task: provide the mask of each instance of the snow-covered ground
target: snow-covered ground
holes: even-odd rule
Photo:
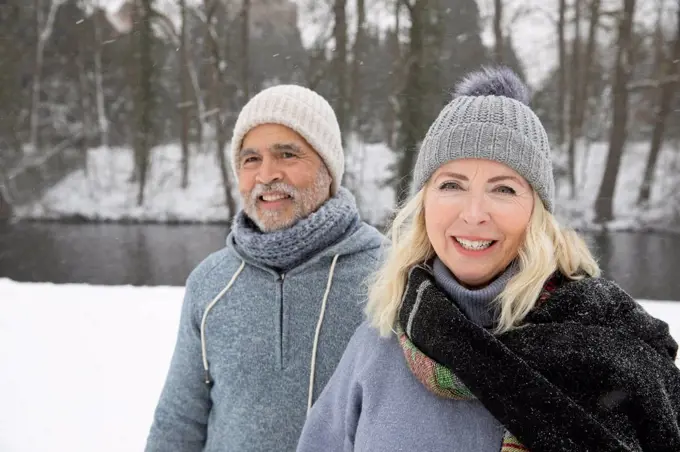
[[[97,452],[139,451],[143,449],[155,406],[163,383],[173,348],[183,293],[183,287],[146,287],[34,284],[0,279],[0,417],[0,450],[4,452],[46,452],[50,451]],[[680,302],[641,301],[649,312],[669,323],[674,337],[680,340]]]
[[[145,204],[141,207],[136,206],[137,186],[129,181],[133,165],[132,151],[124,148],[90,150],[89,179],[83,171],[77,171],[53,188],[37,203],[17,209],[16,216],[22,218],[51,218],[80,217],[92,220],[174,221],[197,222],[223,221],[228,218],[215,152],[194,152],[191,159],[189,187],[185,190],[180,187],[181,150],[177,144],[170,144],[153,149]],[[680,211],[680,144],[668,142],[661,153],[649,210],[640,210],[635,205],[649,148],[648,141],[628,144],[624,155],[614,200],[616,221],[610,225],[612,229],[672,229],[673,214]],[[380,224],[394,210],[394,190],[381,184],[389,175],[388,169],[395,155],[385,144],[365,144],[353,138],[348,147],[347,170],[353,177],[359,204],[364,218],[374,224]],[[576,199],[569,199],[565,183],[561,184],[557,205],[557,215],[572,226],[591,228],[593,204],[597,195],[606,163],[608,145],[599,141],[586,150],[584,146],[579,147],[577,162],[579,187]]]
[[[216,156],[211,147],[209,152],[193,152],[190,161],[188,189],[181,189],[181,149],[177,143],[156,147],[152,151],[144,206],[139,207],[137,203],[138,184],[129,182],[133,167],[133,152],[126,148],[96,148],[89,151],[88,178],[83,170],[76,171],[54,187],[39,201],[31,205],[17,208],[15,213],[18,218],[51,219],[78,217],[90,220],[113,221],[202,222],[225,221],[229,215],[225,205],[223,187]],[[363,188],[359,194],[363,217],[370,222],[378,222],[390,212],[394,197],[392,188],[382,186],[381,182],[387,174],[387,167],[393,160],[393,153],[383,144],[366,144],[352,140],[351,150],[348,154],[346,166]],[[237,190],[230,171],[234,195]]]
[[[608,230],[680,230],[680,164],[680,143],[667,142],[660,153],[649,205],[645,210],[637,207],[636,203],[642,181],[650,146],[650,142],[634,142],[628,144],[625,149],[614,195],[614,221],[607,225]],[[576,159],[577,177],[577,198],[569,199],[569,189],[566,179],[559,184],[558,201],[556,211],[557,216],[574,227],[585,229],[595,228],[592,222],[594,216],[593,207],[599,191],[603,174],[605,170],[608,151],[608,143],[596,142],[587,149],[581,145]]]

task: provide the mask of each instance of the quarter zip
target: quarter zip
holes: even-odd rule
[[[284,329],[284,299],[283,286],[286,274],[284,273],[280,273],[277,279],[279,292],[278,297],[278,342],[278,346],[276,351],[277,361],[277,369],[282,370],[284,366],[283,353],[284,355],[284,344],[286,332]]]

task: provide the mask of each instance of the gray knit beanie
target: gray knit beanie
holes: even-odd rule
[[[327,167],[332,178],[331,195],[336,193],[343,176],[345,163],[340,128],[335,114],[331,106],[322,96],[307,88],[295,85],[278,85],[260,91],[241,110],[234,128],[231,144],[231,163],[234,174],[238,177],[238,156],[244,136],[252,129],[259,125],[270,123],[286,126],[301,135],[319,155]]]
[[[511,69],[502,68],[486,69],[468,75],[457,87],[452,101],[446,105],[429,129],[421,145],[414,170],[412,192],[416,193],[423,187],[438,168],[451,160],[470,158],[487,159],[505,164],[524,177],[537,193],[548,211],[552,212],[554,208],[554,183],[550,147],[547,134],[539,119],[529,106],[529,90]]]

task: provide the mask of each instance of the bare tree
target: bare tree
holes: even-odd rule
[[[244,99],[244,105],[250,97],[250,79],[249,72],[250,68],[249,57],[250,29],[250,18],[251,0],[242,0],[241,17],[241,79],[242,77],[241,86]]]
[[[503,61],[503,53],[504,41],[502,28],[503,12],[503,0],[494,0],[494,20],[493,25],[495,41],[494,50],[494,59],[497,64],[501,64]]]
[[[205,16],[206,38],[210,51],[212,67],[212,87],[210,97],[212,105],[212,112],[216,144],[216,152],[223,184],[225,203],[229,211],[229,220],[233,219],[236,212],[236,203],[231,190],[231,180],[225,154],[225,150],[228,139],[228,133],[226,125],[226,114],[224,106],[224,100],[227,95],[226,62],[220,42],[222,42],[217,33],[214,22],[221,0],[204,0]]]
[[[30,140],[32,151],[37,152],[40,146],[39,137],[39,124],[40,116],[39,112],[41,99],[42,81],[42,77],[45,47],[52,34],[54,22],[58,8],[61,6],[61,0],[51,0],[49,10],[46,18],[43,17],[43,9],[41,0],[34,0],[35,20],[37,39],[32,89],[32,99],[30,129]]]
[[[187,64],[188,58],[187,19],[187,13],[186,0],[179,0],[180,13],[181,17],[180,46],[180,57],[178,61],[179,67],[180,89],[180,116],[181,126],[180,133],[182,152],[182,164],[181,187],[185,189],[188,187],[189,181],[190,149],[189,142],[189,131],[190,127],[189,108],[191,104],[188,98],[188,77]]]
[[[390,55],[392,59],[391,72],[389,79],[390,86],[388,102],[389,107],[385,120],[385,132],[387,145],[391,149],[395,149],[396,145],[396,126],[399,115],[400,104],[398,98],[399,93],[401,93],[404,78],[403,74],[404,68],[400,41],[399,36],[401,28],[400,19],[401,14],[402,0],[394,0],[394,30],[388,36],[388,43]]]
[[[334,97],[334,107],[343,136],[347,134],[348,130],[348,119],[347,108],[348,104],[347,83],[347,27],[346,8],[347,0],[334,0],[333,7],[334,26],[333,30],[334,42],[335,46],[333,54],[333,70],[334,74],[336,91]]]
[[[652,185],[663,138],[668,117],[672,109],[672,103],[675,97],[679,81],[672,81],[667,83],[660,83],[658,88],[657,113],[654,119],[654,127],[650,150],[645,168],[643,182],[641,186],[637,202],[642,205],[648,202],[650,197]],[[680,76],[680,6],[677,11],[677,30],[671,55],[667,58],[663,58],[664,53],[659,51],[659,55],[662,59],[662,73],[664,78],[671,78],[673,75]],[[663,39],[660,39],[658,45],[663,45]]]
[[[403,5],[407,8],[410,17],[409,44],[406,59],[406,80],[401,97],[402,104],[399,109],[401,128],[399,135],[398,146],[403,154],[398,162],[396,191],[398,204],[402,203],[408,195],[409,181],[409,175],[414,165],[417,151],[417,146],[423,130],[423,100],[425,96],[424,75],[425,48],[424,41],[425,16],[427,12],[428,0],[402,0]]]
[[[185,70],[193,92],[194,99],[190,102],[187,95],[187,102],[188,106],[195,105],[197,110],[196,132],[199,146],[202,146],[203,136],[203,119],[208,117],[199,82],[198,72],[190,56],[192,52],[189,51],[191,41],[187,36],[186,52],[180,52]],[[167,37],[172,40],[177,47],[181,48],[182,36],[182,29],[178,33],[171,19],[166,15],[157,9],[154,9],[153,16],[157,22],[167,33]],[[197,12],[195,8],[189,8],[185,6],[184,10],[187,16],[190,11]],[[195,14],[204,24],[205,22],[205,17]],[[180,8],[180,15],[182,15],[182,8]]]
[[[85,161],[84,169],[86,177],[89,179],[88,153],[89,145],[90,118],[88,89],[86,64],[84,60],[85,56],[85,46],[86,40],[82,38],[78,42],[78,48],[75,60],[75,65],[77,72],[77,80],[78,78],[77,88],[79,103],[81,127],[80,150],[84,157]]]
[[[134,5],[133,14],[136,31],[135,35],[137,39],[135,44],[136,64],[133,104],[135,122],[133,126],[134,130],[134,138],[133,143],[135,159],[135,179],[138,183],[137,205],[144,205],[144,197],[148,172],[149,158],[153,141],[152,133],[153,129],[154,94],[153,79],[154,72],[153,51],[153,32],[152,28],[153,0],[140,0],[138,4]]]
[[[577,0],[575,7],[577,8],[575,16],[575,36],[573,44],[571,70],[571,89],[570,108],[568,153],[570,160],[571,196],[576,196],[576,174],[575,167],[576,145],[579,139],[583,138],[583,125],[585,120],[588,104],[588,96],[591,79],[594,55],[597,43],[597,32],[599,24],[601,0],[590,0],[589,9],[589,25],[585,52],[582,51],[581,32],[580,28],[582,3]],[[588,155],[583,155],[584,166]]]
[[[570,78],[571,84],[570,89],[569,118],[569,134],[568,151],[567,149],[570,187],[570,195],[573,199],[576,193],[576,142],[580,136],[578,124],[579,96],[582,72],[581,65],[581,5],[581,0],[575,0],[574,9],[575,14],[574,21],[574,35],[572,43],[572,50],[570,66]]]
[[[109,123],[106,112],[104,92],[104,87],[102,69],[102,60],[103,40],[101,34],[101,9],[93,14],[93,25],[95,38],[94,55],[94,70],[96,101],[97,118],[101,145],[105,147],[109,147]],[[97,0],[97,9],[101,8],[99,5],[99,0]]]
[[[349,113],[353,121],[352,129],[357,129],[356,121],[359,116],[359,108],[362,95],[361,84],[361,66],[363,63],[365,42],[365,33],[366,11],[365,0],[356,0],[357,16],[357,25],[353,49],[352,70],[352,78],[351,101]]]
[[[595,52],[597,45],[597,32],[600,25],[600,18],[601,0],[590,0],[588,37],[585,52],[583,56],[582,69],[583,78],[580,86],[578,103],[579,107],[577,111],[578,116],[576,120],[578,131],[581,136],[583,133],[583,125],[586,118],[589,94],[589,90],[592,80],[592,75]]]
[[[559,57],[558,76],[557,111],[556,120],[558,128],[558,145],[561,146],[565,143],[565,121],[566,99],[567,86],[566,75],[567,68],[566,55],[565,27],[566,21],[566,0],[559,0],[559,13],[557,29],[558,33],[558,53]]]
[[[627,130],[629,103],[629,93],[628,86],[633,64],[631,52],[633,22],[635,7],[635,0],[623,0],[623,10],[620,17],[618,29],[618,42],[614,78],[612,107],[613,113],[613,120],[610,135],[610,144],[603,178],[595,205],[595,222],[600,223],[605,223],[613,219],[613,199],[625,143],[627,138]]]

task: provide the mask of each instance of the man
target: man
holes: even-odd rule
[[[231,147],[231,163],[238,182],[243,208],[235,219],[226,247],[205,259],[188,277],[177,342],[168,375],[157,407],[146,447],[147,452],[203,451],[256,452],[294,451],[308,410],[329,379],[351,336],[363,318],[364,282],[377,267],[386,239],[375,229],[360,220],[353,196],[339,185],[345,168],[339,126],[332,108],[321,96],[301,86],[283,85],[262,90],[243,108],[235,126]]]

